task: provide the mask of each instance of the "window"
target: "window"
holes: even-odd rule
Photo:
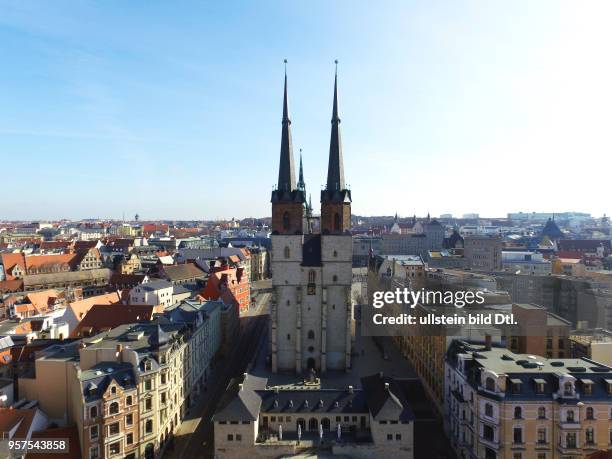
[[[242,441],[242,435],[240,434],[236,434],[235,439],[236,437],[236,441]]]
[[[120,442],[114,442],[116,443],[112,443],[109,447],[109,451],[111,455],[118,454],[120,453],[121,449],[121,447]]]
[[[489,378],[486,378],[485,386],[486,390],[491,391],[495,391],[495,380],[491,377],[487,377]]]
[[[118,435],[120,431],[119,426],[119,422],[117,422],[110,424],[108,427],[108,432],[109,436],[116,435]]]
[[[335,213],[334,216],[334,231],[340,231],[341,229],[341,220],[340,215],[339,213]]]
[[[566,421],[569,422],[574,422],[575,418],[574,417],[574,411],[572,410],[568,410],[566,414]]]
[[[227,436],[227,440],[229,441],[233,441],[234,439],[234,438],[233,434],[228,434]]]
[[[112,402],[109,407],[109,414],[113,415],[118,413],[119,411],[119,404],[116,402]]]
[[[132,425],[133,423],[133,416],[130,412],[130,414],[127,414],[126,417],[125,421],[126,425]]]
[[[493,407],[491,404],[487,403],[486,405],[485,403],[485,415],[489,417],[493,417]]]
[[[126,404],[127,406],[132,405],[133,401],[133,399],[131,395],[126,397]]]
[[[310,270],[309,273],[308,278],[308,282],[312,284],[313,283],[315,283],[316,278],[316,274],[314,270]]]
[[[483,436],[486,440],[490,441],[494,441],[494,431],[492,427],[488,425],[484,425],[483,428]]]
[[[513,459],[522,459],[522,453],[518,452],[514,452],[513,455]]]
[[[145,432],[148,433],[152,433],[153,429],[153,421],[149,419],[149,420],[146,421],[145,426]]]
[[[544,428],[538,428],[537,435],[537,442],[541,444],[545,444],[546,442],[546,429]]]
[[[540,394],[543,394],[545,390],[545,383],[543,382],[537,382],[536,385],[536,392]]]
[[[587,407],[586,412],[586,418],[590,420],[593,420],[594,418],[594,409],[591,407]]]
[[[151,379],[147,379],[144,384],[145,388],[146,391],[150,391],[152,388],[152,384]]]
[[[514,410],[514,418],[517,419],[521,419],[522,417],[522,411],[521,407],[515,407]]]
[[[568,381],[564,385],[564,395],[567,396],[571,396],[572,394],[572,383]]]
[[[576,442],[576,433],[572,432],[573,433],[567,433],[566,436],[566,448],[576,448],[577,443]]]
[[[116,394],[117,390],[115,386],[111,386],[110,390],[111,394],[114,394],[112,395]]]
[[[161,384],[166,384],[167,380],[167,376],[166,373],[162,373],[161,376]]]
[[[289,212],[284,212],[283,215],[282,219],[283,221],[283,229],[286,231],[290,229],[290,219]]]
[[[133,444],[133,433],[128,433],[126,436],[126,444],[129,445]]]
[[[290,340],[291,339],[291,335],[289,334],[287,334],[287,340]]]
[[[388,441],[392,441],[393,439],[393,435],[391,434],[387,434],[387,439]]]
[[[585,439],[587,444],[593,444],[594,442],[594,429],[592,428],[587,428],[585,434]]]
[[[585,395],[592,395],[592,385],[589,383],[585,383],[583,386],[583,390]]]
[[[546,453],[538,453],[537,455],[537,459],[547,459],[546,457]]]
[[[333,282],[337,282],[338,278],[338,277],[337,275],[333,275],[332,280]]]
[[[395,437],[396,440],[399,441],[400,441],[402,437],[401,438],[401,434],[396,434]]]
[[[521,444],[523,442],[522,439],[522,428],[520,427],[514,427],[513,432],[513,443],[517,444]]]
[[[149,397],[145,399],[145,410],[147,410],[147,411],[152,409],[152,399],[153,398]]]
[[[99,434],[98,425],[92,425],[90,428],[90,438],[91,440],[95,440],[98,438]]]
[[[289,247],[286,246],[284,249],[284,258],[288,259],[289,257],[290,259],[290,251]]]
[[[313,340],[315,337],[314,331],[313,330],[309,330],[308,333],[308,339]]]
[[[95,419],[98,415],[97,411],[97,407],[96,406],[92,406],[90,409],[90,417],[91,419]]]
[[[92,459],[99,459],[99,448],[98,446],[94,446],[90,448],[89,453],[89,458]]]

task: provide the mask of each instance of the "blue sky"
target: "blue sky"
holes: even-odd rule
[[[353,213],[364,215],[478,212],[499,217],[510,211],[586,211],[599,215],[610,212],[612,65],[610,58],[612,7],[610,2],[517,1],[479,2],[384,2],[331,1],[309,2],[13,1],[0,0],[0,159],[4,192],[0,200],[0,219],[68,218],[132,216],[137,211],[143,219],[169,218],[192,219],[270,215],[269,195],[277,176],[281,124],[283,59],[287,57],[294,150],[303,149],[307,184],[315,203],[326,176],[333,83],[333,59],[339,59],[340,104],[347,181],[353,190]]]

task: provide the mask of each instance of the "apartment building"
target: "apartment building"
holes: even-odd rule
[[[612,369],[588,359],[552,359],[526,354],[516,354],[503,348],[493,347],[489,344],[477,345],[458,340],[453,342],[447,354],[445,365],[445,425],[453,446],[459,457],[494,459],[573,459],[601,450],[608,450],[612,442]]]
[[[18,375],[19,396],[36,401],[52,420],[59,425],[75,424],[79,433],[82,458],[153,458],[161,456],[168,442],[181,423],[189,406],[203,390],[212,363],[220,345],[221,328],[220,303],[192,303],[187,307],[178,307],[153,321],[123,324],[111,330],[76,342],[55,344],[37,353],[34,365]]]
[[[163,280],[156,280],[135,286],[130,292],[130,304],[160,305],[167,308],[173,304],[173,283]]]
[[[464,256],[467,267],[474,270],[487,272],[500,271],[502,268],[502,239],[496,235],[469,235],[464,238]]]

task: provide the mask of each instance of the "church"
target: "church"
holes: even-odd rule
[[[272,372],[301,372],[309,370],[324,373],[329,370],[351,370],[351,345],[354,332],[353,307],[351,297],[352,272],[351,193],[345,183],[338,99],[338,78],[336,69],[334,88],[328,170],[325,189],[321,191],[321,213],[318,233],[313,231],[312,205],[307,203],[301,156],[299,179],[296,183],[288,97],[287,76],[285,71],[282,127],[278,183],[271,196],[272,210],[272,253],[271,262],[274,297],[271,306],[271,323],[270,344]]]

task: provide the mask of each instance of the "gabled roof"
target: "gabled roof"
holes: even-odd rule
[[[163,272],[165,273],[165,277],[172,281],[177,281],[201,277],[205,277],[206,273],[198,267],[193,263],[183,263],[185,264],[172,265],[163,267]]]
[[[44,314],[49,311],[50,307],[55,304],[59,297],[59,293],[54,289],[51,289],[38,292],[32,292],[28,293],[26,297],[33,306],[37,310],[38,314]]]
[[[11,273],[13,268],[17,265],[19,265],[23,271],[26,269],[25,255],[20,252],[18,253],[5,253],[1,254],[1,260],[6,276],[6,280],[14,280],[15,278]]]
[[[415,417],[401,388],[395,380],[380,373],[372,376],[361,378],[362,386],[366,396],[366,401],[369,409],[374,419],[398,419],[402,421],[409,421],[414,419]]]
[[[81,320],[95,304],[102,305],[108,305],[121,302],[121,298],[119,292],[113,292],[105,294],[94,296],[70,303],[67,309],[71,311],[78,320]]]
[[[266,379],[257,377],[252,375],[247,375],[239,378],[235,378],[231,380],[226,391],[218,405],[217,411],[213,417],[213,421],[237,421],[248,420],[255,421],[258,417],[262,401],[261,396],[255,391],[265,388]]]
[[[151,305],[134,305],[112,304],[110,305],[94,305],[85,316],[71,334],[72,337],[80,337],[86,335],[91,336],[105,330],[109,330],[117,327],[121,325],[142,321],[147,322],[151,320],[155,311],[155,306]]]
[[[19,439],[26,439],[37,411],[37,408],[25,409],[0,408],[0,434],[7,434],[16,427],[17,428],[12,438]]]

